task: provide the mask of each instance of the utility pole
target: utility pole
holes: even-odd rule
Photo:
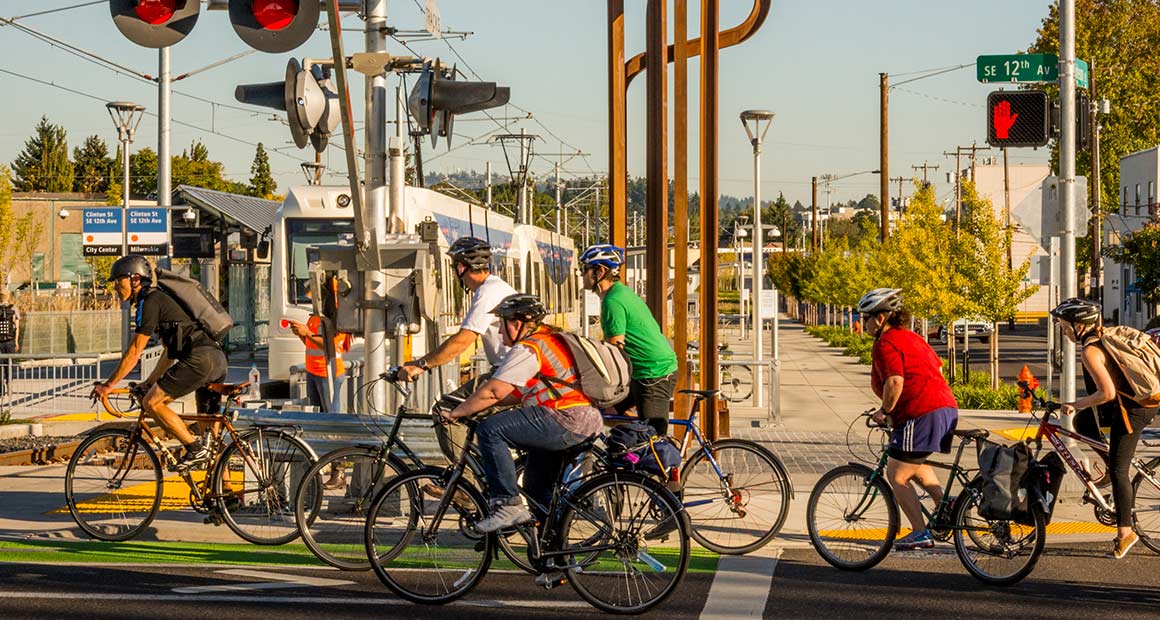
[[[1091,128],[1092,140],[1092,209],[1093,215],[1091,292],[1090,297],[1094,298],[1102,307],[1103,303],[1102,270],[1102,261],[1100,257],[1102,242],[1102,200],[1100,146],[1100,122],[1099,117],[1104,105],[1097,99],[1095,75],[1096,60],[1093,56],[1089,64],[1089,82],[1091,91],[1091,103],[1089,120]]]
[[[1061,108],[1059,152],[1059,163],[1060,205],[1063,215],[1060,250],[1061,298],[1066,299],[1076,296],[1075,243],[1075,123],[1076,119],[1075,98],[1075,0],[1059,0],[1059,87]],[[1061,381],[1061,400],[1069,403],[1075,399],[1075,366],[1076,348],[1074,342],[1064,339]]]
[[[880,191],[880,201],[881,219],[880,239],[884,244],[889,237],[888,213],[889,201],[888,137],[888,73],[880,73]]]
[[[812,227],[811,248],[813,251],[817,251],[819,243],[818,228],[817,188],[817,176],[811,177],[811,200],[812,212],[811,223]]]
[[[1004,230],[1007,235],[1011,235],[1011,220],[1009,168],[1008,149],[1004,146],[1002,150],[1003,156],[1004,180]],[[1008,240],[1007,247],[1008,270],[1013,270],[1013,252],[1012,243]]]
[[[952,154],[956,157],[955,176],[955,221],[954,228],[957,235],[959,229],[961,214],[961,158],[964,147],[956,146],[956,151]],[[953,153],[944,152],[944,156],[949,156]]]
[[[916,165],[911,166],[913,170],[917,171],[921,169],[923,174],[923,181],[924,185],[929,185],[928,177],[928,173],[931,169],[937,171],[940,167],[937,165],[930,165],[924,159],[924,163],[920,166]]]

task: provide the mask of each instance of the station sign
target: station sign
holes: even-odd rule
[[[168,209],[162,208],[128,208],[127,235],[129,253],[148,256],[164,256],[168,254],[169,243],[168,220]]]
[[[83,256],[117,256],[121,255],[123,237],[122,220],[123,210],[119,208],[83,208],[82,238]]]

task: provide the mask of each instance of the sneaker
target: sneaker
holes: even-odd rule
[[[204,465],[210,461],[212,456],[212,451],[201,443],[199,449],[195,446],[190,446],[186,448],[184,456],[176,463],[169,468],[174,472],[184,473],[198,466]]]
[[[666,539],[668,535],[678,529],[677,516],[672,516],[659,523],[644,535],[645,540],[662,540]]]
[[[1113,540],[1113,552],[1112,554],[1115,559],[1121,559],[1126,556],[1130,549],[1139,541],[1139,537],[1135,532],[1131,532],[1127,536],[1122,538],[1118,537]]]
[[[931,548],[935,546],[935,542],[931,533],[928,529],[916,532],[913,532],[894,542],[894,549],[898,551],[903,551],[924,548]]]
[[[522,503],[520,504],[504,504],[493,506],[491,514],[486,518],[479,521],[475,524],[476,530],[483,533],[489,533],[531,521],[535,518]]]
[[[470,495],[466,493],[463,489],[458,488],[455,493],[452,502],[459,510],[470,511],[473,505]],[[434,499],[441,499],[444,495],[444,488],[433,484],[427,484],[422,487],[423,494]]]

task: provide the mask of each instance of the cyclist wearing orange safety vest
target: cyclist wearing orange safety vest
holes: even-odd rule
[[[317,407],[323,412],[331,412],[337,410],[341,392],[345,379],[345,367],[342,355],[350,350],[352,341],[351,334],[339,333],[334,336],[334,349],[336,355],[334,377],[334,387],[329,403],[325,397],[327,377],[327,361],[321,333],[321,318],[312,314],[305,325],[297,321],[288,320],[291,331],[301,339],[305,346],[305,367],[307,371],[307,394],[310,405]]]
[[[563,465],[561,453],[601,431],[603,424],[600,413],[581,392],[544,378],[556,378],[570,383],[575,381],[575,360],[557,335],[559,329],[540,323],[547,312],[538,298],[527,294],[515,294],[505,298],[492,312],[502,318],[501,333],[505,345],[511,348],[491,377],[462,403],[442,415],[449,420],[470,416],[496,405],[509,405],[518,407],[490,416],[477,427],[477,438],[491,502],[490,516],[475,525],[480,532],[491,532],[534,519],[520,497],[511,449],[524,449],[527,454],[523,483],[528,496],[545,508],[550,502],[552,489]]]

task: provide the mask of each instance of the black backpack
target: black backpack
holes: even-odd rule
[[[608,444],[611,456],[615,465],[620,468],[632,471],[641,471],[667,477],[673,469],[680,467],[680,450],[666,437],[657,437],[655,429],[647,423],[637,421],[618,425],[609,430]]]
[[[0,305],[0,342],[7,342],[15,339],[15,321],[16,309],[12,304]]]
[[[218,300],[195,280],[161,268],[154,268],[154,283],[173,298],[200,328],[216,342],[222,342],[234,325],[234,321]]]

